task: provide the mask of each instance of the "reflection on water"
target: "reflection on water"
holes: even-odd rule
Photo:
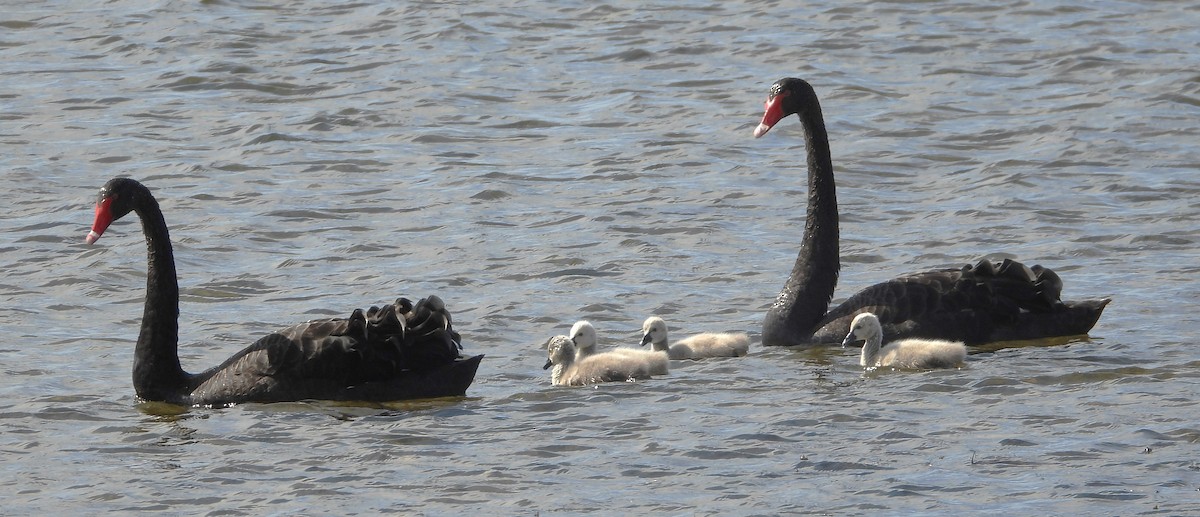
[[[488,6],[213,2],[146,5],[115,2],[100,10],[23,3],[0,16],[4,37],[2,158],[10,199],[1,251],[4,341],[0,343],[5,512],[24,514],[61,510],[227,514],[298,513],[611,513],[615,511],[730,514],[833,513],[1195,514],[1197,361],[1186,339],[1200,330],[1186,308],[1196,303],[1196,107],[1200,106],[1192,6],[1178,2],[1130,5],[818,3],[794,7],[761,3],[535,4],[520,1]],[[767,139],[751,139],[769,83],[783,76],[804,76],[821,94],[838,177],[843,264],[835,300],[896,274],[1010,257],[1060,272],[1066,298],[1115,298],[1091,336],[975,348],[963,370],[863,373],[855,349],[788,350],[753,347],[748,358],[673,362],[666,378],[577,389],[551,388],[540,345],[581,318],[598,325],[602,348],[637,345],[643,319],[653,313],[677,322],[679,336],[702,331],[757,331],[794,258],[804,218],[802,129],[786,120]],[[181,288],[181,362],[192,372],[212,366],[268,331],[401,296],[442,295],[469,352],[488,354],[467,397],[377,405],[302,403],[188,409],[133,400],[130,373],[144,286],[144,258],[138,225],[119,221],[96,247],[82,244],[97,187],[118,174],[137,177],[156,192],[172,231]]]
[[[1031,340],[1011,341],[1005,341],[970,347],[969,353],[977,353],[994,352],[998,350],[1014,348],[1037,347],[1055,347],[1075,343],[1080,343],[1082,347],[1091,342],[1088,336],[1085,335],[1081,336],[1064,336]]]

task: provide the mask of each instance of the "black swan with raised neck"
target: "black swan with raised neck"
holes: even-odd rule
[[[134,179],[116,178],[103,185],[98,195],[93,226],[85,241],[92,245],[113,222],[133,211],[140,217],[148,249],[146,300],[134,357],[133,382],[137,396],[143,400],[185,405],[224,405],[248,402],[272,402],[315,400],[384,402],[409,399],[465,395],[484,356],[462,357],[460,335],[452,329],[450,315],[441,299],[433,295],[415,303],[401,297],[394,304],[354,310],[349,317],[307,321],[265,336],[214,368],[195,374],[183,371],[178,356],[179,291],[171,243],[163,214],[149,189]]]
[[[1084,335],[1096,324],[1110,298],[1065,303],[1061,298],[1062,281],[1052,270],[1007,259],[997,264],[985,259],[971,266],[909,274],[864,289],[829,311],[840,268],[838,214],[833,169],[826,129],[817,95],[811,85],[802,79],[784,78],[771,85],[760,124],[754,129],[754,137],[761,137],[786,116],[797,113],[804,129],[808,170],[808,202],[805,227],[800,251],[785,285],[764,319],[762,338],[764,346],[810,346],[839,344],[848,333],[853,318],[860,313],[873,312],[882,324],[885,341],[907,338],[944,339],[974,345],[997,342]]]

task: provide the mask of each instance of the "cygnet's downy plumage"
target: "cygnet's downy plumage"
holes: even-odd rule
[[[951,341],[913,338],[894,341],[881,348],[883,335],[882,327],[877,317],[871,313],[862,313],[855,317],[851,325],[850,331],[843,341],[843,347],[860,340],[864,341],[860,361],[861,366],[872,368],[879,366],[910,369],[928,369],[953,368],[963,365],[967,353],[964,343]]]
[[[643,327],[642,347],[648,343],[652,344],[653,351],[668,352],[670,359],[697,359],[715,357],[739,357],[748,354],[750,342],[748,335],[741,333],[703,333],[688,337],[672,345],[668,344],[668,330],[665,322],[661,317],[653,316],[644,321]]]
[[[576,362],[591,356],[601,356],[610,354],[626,356],[638,360],[646,362],[650,367],[652,375],[667,375],[669,367],[668,353],[652,350],[644,350],[625,347],[620,347],[601,353],[597,351],[597,332],[595,328],[589,321],[581,320],[574,324],[570,332],[570,337],[576,347]]]
[[[651,378],[651,363],[628,356],[602,354],[586,357],[578,361],[575,360],[576,352],[574,342],[567,336],[559,335],[551,338],[547,345],[548,359],[543,368],[548,369],[552,368],[552,383],[557,386],[580,386],[604,382],[617,382]]]

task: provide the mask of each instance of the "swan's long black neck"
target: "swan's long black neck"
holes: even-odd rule
[[[793,345],[807,342],[827,310],[835,289],[840,266],[838,216],[834,177],[828,139],[821,110],[815,94],[810,94],[798,99],[805,107],[799,113],[805,133],[808,171],[808,202],[805,228],[801,248],[787,282],[774,304],[768,311],[763,330],[763,344],[768,345]]]
[[[141,219],[148,249],[147,266],[147,286],[143,318],[135,352],[133,371],[133,382],[137,395],[146,400],[176,402],[187,396],[190,391],[189,376],[181,367],[178,356],[178,335],[179,291],[172,250],[166,223],[157,203],[147,192],[145,196],[139,196],[134,209]]]

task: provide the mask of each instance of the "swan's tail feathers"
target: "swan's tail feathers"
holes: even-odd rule
[[[1064,283],[1060,276],[1054,271],[1039,265],[1028,267],[1021,263],[1010,259],[1005,259],[996,269],[996,276],[1010,280],[1019,285],[1028,285],[1032,290],[1019,297],[1021,309],[1036,312],[1056,313],[1065,311],[1073,313],[1076,321],[1085,322],[1092,319],[1086,326],[1090,329],[1098,319],[1104,308],[1112,300],[1108,298],[1078,302],[1064,302],[1061,298]]]
[[[1111,302],[1110,298],[1093,300],[1073,301],[1064,302],[1062,310],[1046,313],[1025,312],[1019,315],[1015,325],[997,328],[989,341],[1013,341],[1055,337],[1083,336],[1089,333],[1099,320],[1107,304]]]
[[[1073,315],[1080,334],[1086,334],[1093,328],[1098,321],[1107,305],[1113,300],[1110,298],[1102,298],[1104,299],[1077,301],[1079,302],[1065,302],[1066,312]]]

